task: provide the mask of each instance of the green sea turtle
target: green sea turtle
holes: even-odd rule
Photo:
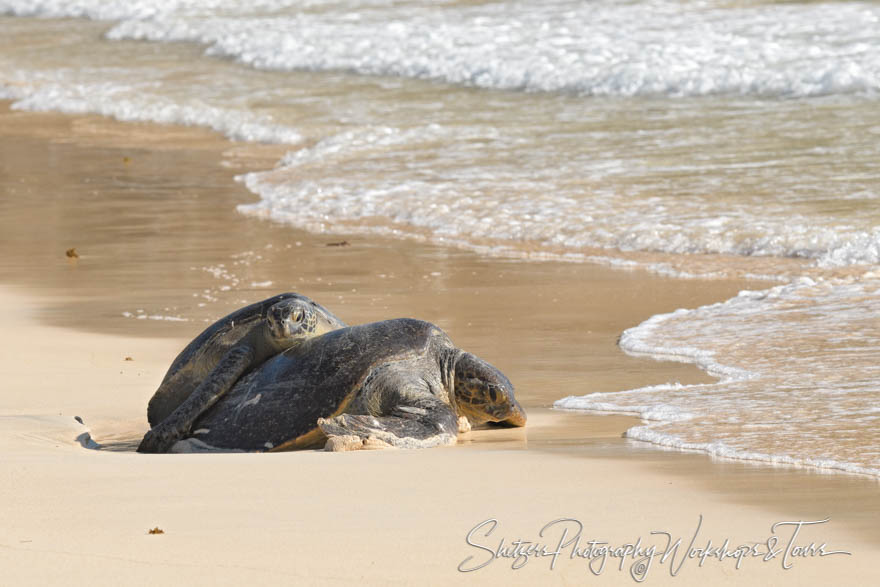
[[[512,426],[525,426],[526,414],[515,398],[513,385],[499,370],[474,355],[456,348],[444,331],[427,322],[410,319],[396,319],[339,329],[305,341],[274,357],[237,382],[232,390],[194,422],[190,436],[173,445],[172,452],[193,452],[213,449],[254,451],[285,450],[314,447],[326,442],[326,449],[353,449],[373,445],[414,448],[454,444],[462,415],[472,424],[494,422]]]
[[[194,420],[228,390],[240,377],[272,356],[304,340],[338,328],[343,328],[347,325],[321,305],[306,297],[295,293],[283,293],[242,308],[215,322],[191,342],[175,359],[148,405],[148,421],[152,427],[138,448],[139,452],[165,452],[175,442],[188,433]]]

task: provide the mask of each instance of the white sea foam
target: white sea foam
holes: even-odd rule
[[[345,0],[249,0],[245,2],[241,0],[138,0],[124,1],[88,0],[0,0],[0,13],[14,14],[20,16],[35,16],[53,18],[74,17],[101,20],[148,19],[164,16],[177,15],[183,16],[216,13],[229,15],[240,14],[251,14],[257,12],[269,12],[287,7],[312,8],[345,4]],[[392,0],[359,0],[358,4],[363,6],[392,4]]]
[[[558,409],[581,410],[595,412],[633,414],[640,416],[644,420],[653,420],[666,422],[691,420],[695,415],[676,406],[666,404],[640,405],[636,404],[632,405],[615,403],[607,401],[609,394],[599,393],[593,393],[582,396],[571,396],[555,401],[553,406]],[[617,393],[622,394],[636,394],[647,391],[660,392],[671,392],[685,388],[680,383],[674,383],[651,386]]]
[[[853,463],[843,462],[833,459],[820,459],[787,455],[771,454],[753,451],[734,449],[722,442],[706,442],[702,443],[688,442],[676,436],[660,433],[646,426],[632,427],[626,432],[625,437],[672,449],[704,453],[717,458],[753,462],[778,466],[787,466],[818,469],[823,472],[841,471],[847,473],[876,477],[880,477],[880,467],[867,467]]]
[[[641,64],[640,78],[657,98],[637,102],[547,98],[542,104],[510,92],[481,95],[432,86],[405,93],[411,112],[397,114],[401,104],[355,88],[311,94],[281,74],[267,75],[234,66],[154,59],[138,44],[107,43],[119,49],[76,53],[68,67],[63,58],[91,37],[60,39],[57,55],[45,50],[0,61],[0,94],[15,101],[14,108],[102,114],[123,120],[202,125],[241,140],[305,145],[285,157],[276,170],[244,176],[244,184],[262,200],[239,210],[311,230],[369,232],[429,240],[471,248],[481,253],[570,260],[597,258],[585,249],[807,258],[823,268],[880,262],[880,212],[859,204],[877,199],[880,116],[871,94],[797,106],[798,101],[724,102],[668,100],[693,93],[678,86],[683,81],[650,82],[649,75],[705,75],[687,87],[722,88],[699,58],[704,49],[716,65],[770,76],[779,89],[726,88],[720,94],[813,95],[798,79],[800,68],[833,69],[820,93],[851,91],[833,81],[855,57],[871,64],[880,58],[880,42],[867,32],[880,8],[856,3],[732,7],[709,3],[692,10],[662,1],[627,3],[486,3],[440,7],[433,3],[333,2],[264,2],[255,8],[234,1],[34,2],[0,0],[0,9],[13,13],[117,19],[109,37],[199,41],[240,61],[285,69],[336,69],[467,82],[469,67],[482,67],[489,87],[561,89],[622,96],[607,79],[587,90],[582,75],[619,76],[613,63]],[[657,262],[639,265],[678,277],[725,275],[723,267],[694,269]],[[528,82],[497,82],[495,68],[519,68]],[[449,72],[409,72],[406,59],[423,59]],[[865,64],[861,87],[871,89],[879,70]],[[682,30],[699,29],[711,47],[691,43]],[[810,127],[824,116],[825,133],[817,145]],[[336,64],[345,51],[353,51],[362,65]],[[399,70],[372,66],[376,59],[400,60]],[[668,35],[669,49],[658,53],[654,35]],[[559,83],[546,85],[540,69],[546,65]],[[285,62],[287,58],[330,60],[326,64]],[[828,211],[828,199],[848,203]],[[670,60],[666,64],[643,63],[648,58]],[[767,62],[748,62],[751,51]]]
[[[189,321],[189,318],[177,316],[154,314],[149,314],[139,311],[136,313],[126,311],[122,312],[122,316],[128,318],[133,318],[143,320],[166,321],[182,322]]]
[[[155,80],[136,82],[128,80],[122,83],[81,81],[82,72],[58,71],[49,76],[21,71],[7,74],[7,79],[15,81],[4,84],[0,79],[0,98],[15,100],[14,108],[23,110],[54,111],[75,114],[93,113],[125,121],[148,122],[202,126],[215,130],[235,140],[297,144],[302,138],[296,129],[284,127],[245,110],[211,105],[201,100],[177,101],[154,91]]]
[[[880,312],[880,283],[873,271],[854,278],[827,280],[800,279],[796,282],[762,291],[745,291],[727,302],[656,316],[627,331],[621,339],[621,349],[664,359],[672,357],[693,362],[720,377],[719,383],[695,385],[668,384],[610,393],[595,393],[557,400],[555,408],[637,414],[648,423],[628,430],[627,437],[667,447],[705,452],[717,457],[838,470],[880,477],[880,413],[874,408],[880,398],[877,383],[880,373],[875,361],[880,347],[880,325],[875,318]]]
[[[376,2],[311,3],[321,11],[287,1],[263,2],[249,11],[235,1],[165,3],[154,0],[127,3],[3,0],[0,9],[15,14],[69,16],[122,20],[107,34],[110,39],[143,39],[155,41],[193,41],[208,45],[212,54],[230,56],[258,68],[323,71],[331,70],[430,79],[492,88],[574,92],[593,95],[702,95],[720,93],[771,95],[810,95],[880,89],[877,26],[880,9],[868,4],[848,2],[802,6],[754,5],[739,8],[705,3],[689,10],[678,3],[659,0],[638,3],[557,1],[552,3],[500,2],[445,9],[432,4],[395,6],[382,11]],[[843,31],[853,41],[840,43]]]
[[[803,96],[880,90],[880,38],[875,34],[880,17],[879,7],[859,2],[816,3],[808,5],[703,3],[690,6],[664,0],[628,3],[612,2],[493,2],[447,7],[442,4],[350,1],[301,3],[288,0],[265,0],[256,3],[216,0],[210,2],[143,0],[129,2],[37,0],[0,0],[0,12],[23,15],[86,17],[120,21],[108,34],[108,38],[160,41],[192,41],[208,45],[210,54],[228,56],[254,67],[285,70],[340,71],[429,79],[490,88],[572,92],[593,95],[702,95],[724,93],[751,95]]]
[[[771,201],[758,209],[752,200],[712,202],[706,197],[682,198],[675,194],[639,197],[631,193],[603,190],[573,192],[550,177],[570,178],[579,162],[577,153],[569,153],[569,162],[541,169],[527,163],[517,169],[499,161],[469,165],[460,150],[470,139],[464,135],[480,135],[478,128],[467,131],[430,125],[414,129],[359,129],[332,136],[314,146],[290,153],[276,170],[246,174],[240,179],[261,201],[239,206],[241,212],[317,231],[362,231],[396,235],[429,236],[435,241],[466,246],[488,253],[514,254],[527,248],[529,256],[542,247],[549,255],[561,249],[581,260],[596,258],[578,251],[594,248],[686,254],[702,253],[763,257],[793,257],[810,259],[821,268],[880,263],[880,229],[870,227],[875,218],[844,219],[822,214],[792,216],[788,203]],[[435,168],[417,168],[406,163],[409,153],[424,150],[429,143]],[[685,269],[657,263],[646,266],[657,272],[676,276],[707,276],[706,270],[690,275]],[[384,172],[376,174],[376,165],[385,164]]]

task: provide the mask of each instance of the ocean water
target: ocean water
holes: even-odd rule
[[[718,378],[718,383],[686,386],[674,383],[604,394],[561,398],[557,408],[639,413],[645,423],[627,432],[632,439],[727,457],[880,476],[880,374],[875,366],[880,333],[880,4],[866,2],[590,1],[260,0],[0,1],[0,95],[21,109],[103,114],[122,120],[196,125],[212,128],[241,143],[271,142],[290,147],[274,168],[238,177],[256,197],[239,212],[310,230],[384,234],[469,248],[488,255],[605,263],[687,277],[760,277],[769,289],[744,293],[721,304],[656,316],[622,334],[621,348],[629,353],[696,363]]]

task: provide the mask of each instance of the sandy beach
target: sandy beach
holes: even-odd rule
[[[544,525],[567,517],[582,523],[580,550],[594,540],[618,547],[641,540],[642,548],[665,545],[664,531],[682,542],[678,555],[640,570],[654,584],[869,584],[880,580],[877,483],[870,478],[712,460],[704,455],[665,451],[620,437],[637,418],[587,415],[550,410],[553,401],[567,395],[627,389],[654,383],[709,381],[695,366],[628,357],[615,344],[621,332],[655,314],[719,301],[765,284],[733,280],[674,279],[586,264],[495,259],[423,242],[299,231],[239,214],[234,207],[255,197],[231,179],[236,173],[273,166],[283,148],[230,142],[210,132],[181,127],[123,124],[99,117],[17,112],[0,106],[0,314],[6,341],[0,361],[5,377],[0,402],[2,464],[0,558],[4,584],[264,584],[277,585],[388,584],[630,584],[639,556],[589,564],[568,544],[551,567],[552,556],[489,559],[489,550],[521,539],[557,548],[564,527],[570,540],[578,524],[560,521],[539,535]],[[133,451],[146,429],[146,404],[178,351],[210,322],[238,307],[283,291],[299,291],[325,304],[350,324],[410,315],[436,323],[461,347],[494,363],[510,377],[530,418],[525,430],[473,430],[448,449],[331,454],[318,451],[279,454],[141,455]],[[754,549],[738,568],[734,558],[684,558],[689,547],[704,548],[709,539],[714,547]],[[830,520],[803,527],[789,549],[793,526],[774,523]],[[489,525],[468,533],[491,518],[498,524],[488,537]]]

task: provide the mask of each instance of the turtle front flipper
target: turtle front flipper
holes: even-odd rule
[[[144,453],[167,453],[175,443],[187,436],[196,420],[231,388],[254,361],[255,351],[251,346],[239,345],[230,350],[222,359],[217,366],[183,403],[178,406],[170,415],[147,432],[136,451]]]
[[[458,417],[450,406],[436,397],[422,397],[412,404],[400,404],[393,407],[389,416],[379,416],[352,414],[344,414],[331,418],[318,420],[318,425],[324,434],[328,436],[326,450],[353,450],[365,448],[377,448],[386,445],[399,448],[426,448],[443,445],[455,444],[458,430]]]

